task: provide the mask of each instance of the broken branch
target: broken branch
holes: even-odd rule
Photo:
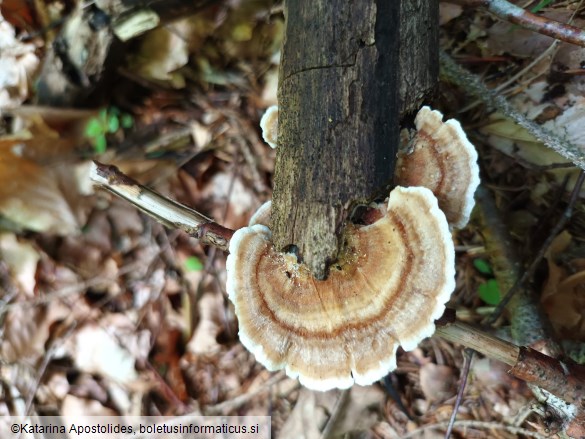
[[[524,128],[546,146],[552,149],[581,168],[585,170],[585,157],[579,147],[571,142],[565,141],[524,116],[509,103],[504,96],[495,91],[488,89],[479,78],[458,65],[449,55],[442,51],[440,51],[440,58],[442,73],[449,81],[462,88],[465,92],[478,98],[486,105],[494,108]]]
[[[227,252],[231,237],[235,231],[222,226],[200,213],[182,204],[168,198],[142,185],[126,175],[113,165],[107,165],[94,161],[90,173],[91,180],[97,185],[128,201],[142,211],[167,227],[179,229],[200,240],[202,244],[211,245]]]
[[[585,47],[585,33],[582,29],[530,12],[505,0],[463,0],[455,1],[453,0],[449,2],[471,7],[483,7],[491,13],[501,19],[547,36],[572,44]]]
[[[514,367],[509,372],[518,378],[543,388],[568,402],[574,403],[581,407],[585,406],[585,367],[577,364],[565,362],[549,357],[530,348],[520,347],[481,331],[464,323],[456,321],[452,323],[438,322],[436,334],[445,339],[476,350],[490,358],[500,361]],[[169,199],[142,185],[124,174],[114,166],[94,162],[91,172],[91,177],[95,184],[125,199],[166,226],[180,229],[199,239],[203,243],[227,250],[229,242],[234,231],[221,226],[202,214],[179,203]]]
[[[436,334],[449,341],[461,344],[477,351],[488,357],[502,362],[513,367],[508,373],[522,380],[546,390],[567,402],[581,406],[585,405],[585,366],[570,362],[564,362],[548,356],[528,347],[519,347],[513,344],[490,335],[464,323],[458,321],[436,329]]]

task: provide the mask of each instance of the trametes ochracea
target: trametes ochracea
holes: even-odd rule
[[[474,204],[474,193],[479,183],[477,153],[456,120],[442,121],[442,114],[424,106],[415,117],[416,135],[399,153],[395,173],[396,186],[385,203],[377,205],[378,219],[367,225],[348,224],[344,231],[344,247],[326,280],[316,280],[305,265],[298,262],[295,255],[277,251],[271,243],[270,218],[270,202],[263,205],[252,218],[249,226],[236,231],[231,240],[227,265],[227,290],[239,321],[239,335],[243,344],[269,370],[285,369],[288,376],[297,377],[303,385],[313,389],[347,388],[353,384],[371,384],[396,367],[396,351],[399,346],[410,351],[435,331],[434,320],[441,316],[455,285],[454,249],[449,227],[461,228],[466,224]],[[270,107],[262,118],[261,125],[265,141],[274,148],[278,142],[278,108]]]

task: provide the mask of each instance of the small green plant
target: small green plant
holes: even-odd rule
[[[187,272],[199,271],[203,269],[203,264],[200,260],[200,259],[195,256],[190,256],[185,259],[184,263],[184,267]]]
[[[497,282],[493,277],[493,270],[487,261],[478,257],[473,262],[474,267],[483,275],[490,278],[478,286],[478,295],[486,304],[494,306],[500,302],[501,298],[501,294],[499,286]]]
[[[485,282],[479,285],[478,289],[478,293],[480,297],[486,304],[495,306],[499,303],[501,299],[501,295],[498,283],[495,279],[490,279]]]
[[[536,14],[546,7],[553,3],[553,0],[541,0],[539,3],[529,10],[531,11],[531,12]]]
[[[94,148],[94,151],[98,154],[104,153],[107,148],[107,135],[110,134],[116,133],[121,127],[125,129],[131,128],[134,122],[131,114],[120,112],[119,108],[113,107],[101,109],[98,116],[90,119],[85,128],[84,135],[91,143]]]

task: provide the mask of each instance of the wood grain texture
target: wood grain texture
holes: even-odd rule
[[[439,0],[401,0],[400,23],[400,37],[399,74],[400,88],[399,92],[400,100],[400,115],[416,112],[424,103],[429,103],[436,91],[439,68],[438,48],[439,44]]]
[[[340,232],[353,205],[358,202],[368,202],[378,191],[387,189],[392,179],[398,138],[398,34],[399,2],[367,0],[356,2],[342,0],[324,1],[288,1],[285,5],[286,28],[282,56],[279,90],[279,147],[276,166],[272,222],[276,248],[282,248],[293,244],[298,246],[302,257],[317,278],[326,278],[328,265],[337,258]]]

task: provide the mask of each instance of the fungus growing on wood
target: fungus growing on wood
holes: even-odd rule
[[[236,231],[231,240],[227,265],[227,290],[239,321],[239,335],[243,344],[269,370],[285,369],[289,376],[298,377],[303,385],[313,389],[347,388],[355,383],[364,385],[374,383],[396,367],[395,353],[399,345],[406,350],[413,350],[420,341],[434,333],[434,320],[443,314],[445,304],[454,288],[454,249],[447,221],[429,189],[396,187],[390,194],[385,215],[374,223],[364,226],[349,224],[345,229],[343,237],[344,247],[337,262],[330,267],[330,274],[326,280],[316,280],[307,267],[290,254],[278,252],[271,243],[271,231],[265,226],[259,224]]]
[[[270,227],[270,223],[271,209],[272,201],[270,200],[262,204],[252,216],[249,221],[249,226],[252,226],[258,224],[264,225]]]
[[[262,134],[263,138],[269,146],[273,148],[277,148],[278,126],[278,117],[279,113],[278,106],[275,105],[268,108],[262,117],[260,122],[260,126],[262,130]]]
[[[417,132],[413,140],[403,147],[398,155],[395,173],[395,181],[397,185],[409,187],[414,186],[426,187],[432,191],[439,200],[439,206],[444,212],[451,227],[462,228],[467,224],[474,205],[474,194],[480,181],[477,161],[478,157],[475,148],[468,140],[458,121],[451,119],[444,122],[442,113],[425,106],[417,114],[415,121]],[[261,121],[264,140],[273,148],[277,146],[278,116],[278,106],[272,106],[264,114]]]
[[[469,142],[458,121],[452,119],[442,122],[443,116],[440,112],[425,106],[418,113],[415,119],[417,132],[412,142],[398,154],[395,176],[395,183],[402,186],[422,186],[430,189],[439,200],[439,205],[445,214],[450,225],[456,228],[463,228],[467,223],[474,205],[474,194],[480,181],[477,161],[478,157],[474,146]]]

